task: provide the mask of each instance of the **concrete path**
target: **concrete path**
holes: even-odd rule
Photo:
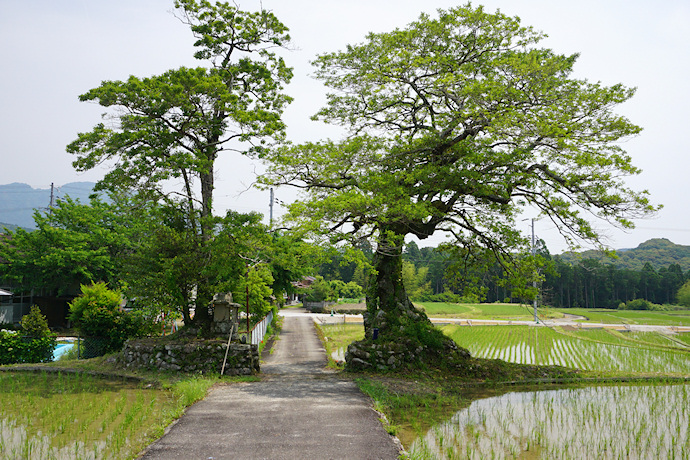
[[[303,314],[285,316],[283,332],[274,346],[274,351],[262,366],[264,377],[261,382],[233,384],[214,388],[207,397],[190,408],[162,439],[151,445],[141,458],[147,459],[396,459],[400,453],[394,439],[387,434],[370,405],[370,400],[360,392],[353,382],[341,379],[325,368],[326,360],[325,351],[316,335],[312,319]]]

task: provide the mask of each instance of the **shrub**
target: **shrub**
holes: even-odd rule
[[[625,310],[658,310],[663,308],[656,308],[662,306],[656,306],[650,302],[644,299],[636,299],[629,301],[624,304],[619,305],[619,310],[623,305]]]
[[[50,331],[46,317],[41,313],[40,308],[36,305],[32,305],[30,311],[31,312],[23,317],[20,322],[22,330],[26,336],[39,337],[50,335]]]
[[[0,357],[0,365],[20,363],[29,363],[50,362],[53,358],[53,352],[56,346],[56,339],[54,335],[49,334],[39,337],[23,337],[18,331],[0,330]]]
[[[75,345],[76,346],[71,347],[58,358],[58,361],[62,361],[75,360],[79,358],[79,354],[83,354],[79,348]]]
[[[52,361],[54,352],[56,345],[56,337],[49,329],[46,317],[42,314],[38,306],[35,305],[30,308],[30,313],[24,316],[21,321],[21,331],[14,331],[4,330],[0,332],[0,350],[4,350],[0,355],[0,364],[27,363],[33,363],[48,362]]]
[[[70,319],[78,326],[83,323],[82,319],[85,313],[98,309],[103,309],[109,311],[113,311],[118,310],[122,299],[119,292],[108,289],[105,283],[97,283],[90,285],[81,285],[81,292],[83,293],[69,304],[70,310]]]
[[[83,336],[94,338],[88,345],[89,353],[84,357],[92,357],[120,350],[128,338],[145,335],[151,331],[152,325],[145,317],[142,311],[125,312],[120,310],[121,296],[119,292],[108,289],[104,283],[97,283],[90,286],[83,285],[81,289],[83,293],[70,304],[70,318]]]
[[[356,298],[358,299],[364,297],[364,291],[362,287],[356,283],[351,281],[346,284],[344,288],[340,293],[339,297],[346,298]]]
[[[479,301],[477,297],[472,295],[468,295],[462,296],[458,294],[453,293],[449,291],[445,291],[437,294],[426,294],[414,299],[415,301],[430,302],[459,303],[478,303]]]
[[[312,288],[313,295],[318,296],[320,295],[325,298],[320,300],[334,300],[337,298],[353,298],[358,299],[364,297],[364,291],[362,287],[355,282],[351,281],[346,283],[340,280],[333,280],[328,283],[328,290],[326,287],[319,284],[318,278],[316,284],[316,289]]]

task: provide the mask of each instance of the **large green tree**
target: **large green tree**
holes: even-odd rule
[[[226,3],[201,0],[176,0],[175,5],[180,19],[189,26],[196,39],[196,58],[206,63],[203,67],[174,69],[159,75],[146,78],[132,77],[125,81],[108,81],[80,96],[81,101],[93,101],[110,109],[106,123],[97,124],[90,132],[80,134],[66,149],[77,157],[73,164],[78,171],[86,171],[106,161],[113,166],[96,188],[134,191],[179,213],[177,229],[183,230],[172,243],[189,251],[187,257],[197,261],[211,260],[212,242],[217,227],[213,212],[215,161],[225,151],[261,156],[268,146],[283,139],[285,127],[280,115],[291,99],[283,93],[283,86],[291,80],[292,72],[273,50],[287,44],[290,39],[287,28],[269,11],[248,12]],[[189,291],[177,294],[178,298],[189,298],[195,290],[196,319],[208,323],[207,305],[213,294],[213,279],[203,277],[191,285],[178,286]]]
[[[0,277],[7,279],[26,291],[33,289],[54,292],[59,295],[78,293],[80,285],[101,281],[117,285],[121,257],[130,250],[131,244],[127,234],[127,218],[116,212],[113,204],[94,197],[88,205],[67,197],[47,211],[35,211],[34,218],[37,229],[29,232],[22,229],[7,233],[0,241]]]
[[[590,221],[597,217],[626,228],[633,226],[629,219],[655,211],[644,192],[633,191],[622,182],[625,176],[640,173],[617,141],[639,133],[641,129],[612,110],[633,96],[634,90],[619,84],[608,86],[573,77],[573,68],[578,55],[561,55],[538,45],[544,35],[499,12],[493,14],[469,5],[438,12],[436,18],[424,14],[405,28],[386,33],[370,33],[364,42],[315,58],[316,77],[331,90],[327,104],[314,118],[346,127],[349,135],[342,141],[324,141],[277,149],[266,182],[299,186],[305,191],[303,200],[290,208],[294,219],[321,223],[320,230],[331,238],[371,237],[376,240],[375,272],[368,288],[365,344],[373,338],[373,330],[378,328],[379,340],[396,341],[402,333],[410,347],[437,347],[443,341],[428,340],[435,334],[428,320],[411,305],[401,281],[401,253],[407,234],[423,239],[439,231],[449,232],[458,244],[470,250],[489,250],[506,264],[529,245],[527,240],[514,225],[523,210],[532,208],[554,221],[566,238],[598,241],[599,233]]]
[[[215,217],[213,237],[207,241],[202,241],[190,227],[190,223],[175,205],[139,206],[140,200],[133,200],[126,204],[130,217],[138,223],[130,232],[130,240],[135,242],[134,250],[125,255],[120,274],[125,286],[123,290],[128,297],[136,299],[136,303],[156,313],[164,312],[182,316],[185,324],[200,328],[208,325],[206,321],[209,317],[209,297],[218,292],[234,292],[237,302],[244,294],[244,286],[248,260],[263,262],[262,269],[268,271],[269,275],[254,276],[252,288],[261,293],[279,291],[284,287],[274,286],[275,280],[270,276],[273,260],[277,259],[286,264],[292,261],[295,253],[285,254],[280,247],[276,247],[268,228],[261,223],[262,216],[257,213],[246,214],[228,211],[224,217]]]

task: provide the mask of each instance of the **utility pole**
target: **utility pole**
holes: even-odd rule
[[[534,223],[535,219],[533,217],[531,220],[531,251],[533,258],[533,260],[536,255],[536,245],[535,240]],[[535,295],[533,304],[534,310],[534,319],[535,323],[538,323],[537,312],[537,298],[538,294],[537,287],[537,282],[536,277],[533,281],[533,286],[535,289]]]
[[[249,265],[248,261],[245,261],[246,265],[246,329],[247,331],[246,335],[248,343],[251,343],[250,332],[250,324],[249,313],[250,315],[249,306]]]
[[[49,208],[49,214],[52,215],[52,211],[54,203],[54,183],[51,183],[50,201]]]
[[[272,228],[273,219],[273,215],[274,195],[274,191],[272,187],[270,189],[270,200],[269,207],[270,213],[269,211],[270,219],[270,227]]]

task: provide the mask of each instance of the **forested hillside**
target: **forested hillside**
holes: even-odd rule
[[[636,299],[644,299],[656,304],[675,304],[678,290],[690,277],[690,247],[675,244],[665,239],[653,239],[641,244],[638,248],[618,251],[618,259],[613,259],[595,251],[588,251],[578,254],[549,255],[543,246],[537,251],[549,261],[540,288],[540,303],[558,307],[617,308],[620,304]],[[488,261],[485,265],[464,267],[451,255],[438,248],[420,248],[412,241],[407,246],[403,255],[403,278],[409,295],[415,300],[433,300],[454,301],[468,291],[480,294],[482,300],[489,302],[510,302],[523,301],[505,281],[505,274],[501,265]],[[343,257],[335,257],[328,263],[322,264],[319,273],[328,280],[339,279],[345,282],[354,281],[363,286],[366,281],[362,269],[355,264],[346,262]],[[366,257],[371,258],[371,248],[363,248]]]
[[[582,260],[587,259],[593,259],[605,264],[611,264],[623,269],[638,270],[642,270],[647,262],[657,270],[668,266],[672,264],[678,264],[684,272],[690,270],[690,246],[685,246],[676,244],[663,238],[649,240],[640,244],[637,248],[631,249],[621,249],[617,250],[617,258],[615,259],[605,256],[601,251],[590,250],[579,253],[564,253],[559,256],[564,262],[571,263],[577,263]]]
[[[17,230],[19,227],[15,225],[6,223],[0,222],[0,233],[4,233],[6,229],[13,232]]]

